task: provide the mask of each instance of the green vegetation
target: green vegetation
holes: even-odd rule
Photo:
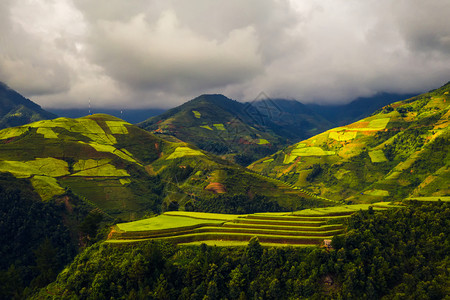
[[[208,298],[249,299],[253,298],[276,299],[302,298],[309,299],[373,299],[388,298],[444,299],[448,292],[449,273],[445,266],[448,262],[449,245],[446,240],[449,233],[449,204],[443,203],[420,205],[414,203],[408,207],[378,212],[371,210],[357,212],[347,220],[348,227],[347,232],[334,238],[332,242],[333,249],[310,247],[264,247],[257,238],[251,239],[245,247],[232,247],[244,242],[215,241],[207,243],[221,246],[213,247],[193,242],[186,246],[175,246],[164,241],[154,241],[126,244],[96,244],[77,256],[71,265],[58,275],[57,280],[35,295],[35,299],[59,298],[156,298],[163,299]]]
[[[357,135],[357,132],[353,131],[330,131],[328,137],[337,141],[349,141],[355,139]]]
[[[55,196],[61,195],[65,193],[65,191],[58,183],[56,179],[52,177],[35,175],[31,180],[33,187],[40,196],[43,201],[49,201]]]
[[[10,127],[19,126],[45,119],[51,119],[56,117],[55,115],[44,110],[40,106],[24,97],[0,81],[0,129]]]
[[[195,211],[231,213],[249,213],[265,211],[288,211],[317,205],[323,206],[332,204],[324,198],[320,200],[284,185],[280,191],[270,179],[253,174],[240,167],[194,148],[185,143],[169,142],[114,117],[99,114],[77,119],[61,118],[43,121],[17,128],[6,129],[0,132],[0,136],[10,136],[9,132],[21,135],[8,139],[0,140],[0,171],[9,172],[18,177],[31,179],[34,187],[43,200],[48,201],[63,194],[69,189],[90,205],[103,211],[110,219],[119,218],[124,221],[138,219],[164,211],[181,209]]]
[[[194,110],[192,111],[194,115],[197,119],[201,118],[201,113],[197,111]]]
[[[268,140],[264,139],[259,139],[258,142],[259,145],[265,145],[270,143]]]
[[[0,299],[24,299],[34,290],[36,291],[56,279],[56,275],[60,272],[65,265],[71,262],[77,252],[77,220],[82,220],[89,209],[84,203],[66,193],[67,202],[52,199],[42,202],[41,197],[49,194],[38,195],[33,188],[35,184],[47,183],[54,184],[54,178],[33,177],[33,186],[28,179],[18,179],[9,174],[2,174],[0,176],[0,213],[1,217],[0,228]],[[66,205],[70,205],[70,211]],[[42,192],[42,188],[37,189]]]
[[[219,220],[203,219],[195,217],[194,213],[189,213],[194,215],[194,217],[190,217],[171,215],[165,215],[165,214],[155,217],[151,218],[128,223],[122,223],[116,225],[119,231],[125,231],[129,232],[136,231],[155,231],[188,227],[198,225],[206,225],[219,224],[224,223]]]
[[[53,177],[58,177],[63,176],[69,174],[68,170],[68,166],[65,161],[53,158],[36,158],[35,160],[22,162],[20,161],[0,161],[0,172],[9,172],[16,175],[18,177],[29,177],[33,175],[45,175]]]
[[[383,151],[381,150],[373,150],[368,153],[372,162],[375,163],[386,162],[388,161],[385,156]]]
[[[93,176],[98,177],[122,177],[131,176],[125,171],[127,170],[118,169],[113,165],[109,164],[105,164],[97,167],[89,168],[82,170],[71,175],[72,176],[78,176],[91,177]]]
[[[144,241],[151,239],[162,239],[181,244],[212,240],[221,241],[233,241],[240,242],[249,240],[256,235],[264,245],[268,243],[274,245],[278,244],[283,245],[289,244],[298,245],[318,244],[327,238],[331,238],[335,235],[343,232],[342,222],[353,213],[359,210],[366,210],[375,208],[368,205],[356,205],[354,206],[333,207],[325,209],[312,209],[289,213],[261,213],[244,215],[186,212],[168,212],[157,217],[126,223],[121,223],[114,226],[110,234],[108,242],[116,244],[121,242],[126,243]],[[375,206],[379,210],[385,210],[388,206]]]
[[[262,124],[260,118],[255,119],[251,110],[244,104],[232,100],[220,95],[203,95],[178,107],[174,108],[159,116],[153,117],[139,124],[142,128],[155,133],[173,136],[194,145],[213,154],[220,155],[228,160],[245,166],[256,160],[272,153],[279,149],[281,143],[287,143],[287,140]],[[279,129],[280,125],[270,124],[275,129]],[[305,130],[302,125],[301,132]]]
[[[267,176],[279,179],[293,185],[334,201],[343,201],[347,203],[368,203],[379,201],[379,197],[390,197],[394,200],[401,200],[408,197],[425,197],[448,196],[450,191],[447,187],[450,176],[449,136],[449,99],[450,83],[440,88],[425,94],[387,106],[371,116],[349,125],[333,129],[288,147],[266,158],[251,164],[248,168]]]
[[[192,149],[193,148],[185,147],[177,147],[174,151],[174,152],[169,155],[166,159],[171,160],[169,159],[173,159],[180,158],[186,156],[200,156],[204,155],[201,151]]]
[[[217,123],[219,124],[213,124],[213,125],[217,130],[224,131],[226,130],[223,124],[221,123]]]
[[[199,127],[207,129],[212,131],[213,129],[208,125],[202,125]]]

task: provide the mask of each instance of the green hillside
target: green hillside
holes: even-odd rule
[[[363,205],[340,206],[328,208],[317,208],[285,213],[261,213],[241,215],[187,212],[167,212],[156,217],[127,223],[116,224],[109,234],[107,242],[112,244],[133,243],[151,240],[159,240],[170,241],[177,244],[193,245],[203,243],[207,243],[213,245],[228,246],[245,245],[252,238],[256,236],[263,245],[274,246],[306,246],[319,245],[326,239],[331,239],[335,236],[344,233],[344,220],[357,211],[369,209],[369,204]],[[382,203],[370,207],[375,210],[384,210],[391,206]]]
[[[297,209],[303,207],[331,205],[332,202],[313,197],[280,182],[264,178],[245,169],[187,144],[179,142],[169,142],[119,119],[106,115],[98,114],[77,119],[60,118],[7,129],[0,131],[0,172],[8,172],[19,178],[28,179],[42,199],[46,201],[66,195],[69,190],[109,217],[127,220],[140,218],[167,210],[188,210],[233,213],[234,212],[245,213],[261,211],[277,211]]]
[[[56,115],[53,114],[44,110],[37,104],[27,99],[1,82],[0,83],[0,129],[22,125],[41,120],[56,118]]]
[[[149,119],[138,125],[143,128],[154,133],[173,136],[207,151],[221,156],[242,165],[246,165],[262,157],[266,156],[295,141],[331,127],[329,122],[309,111],[300,103],[295,101],[269,101],[244,104],[230,99],[222,95],[202,95],[178,107],[172,109],[160,115]],[[296,110],[299,114],[293,114]]]
[[[374,202],[386,199],[401,199],[409,197],[444,197],[450,194],[449,185],[449,116],[450,84],[447,84],[437,90],[383,107],[371,116],[349,125],[332,129],[286,148],[249,166],[251,170],[273,177],[331,199],[359,202]]]
[[[379,212],[369,210],[356,212],[346,220],[347,231],[332,240],[333,249],[313,247],[266,247],[255,238],[241,247],[214,247],[206,245],[194,246],[174,245],[163,240],[124,244],[98,243],[84,250],[62,271],[54,282],[36,293],[31,299],[240,299],[444,299],[449,293],[449,277],[448,266],[449,203],[428,203],[424,205],[412,203],[400,209],[391,209]]]

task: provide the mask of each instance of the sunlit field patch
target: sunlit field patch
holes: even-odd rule
[[[329,134],[329,138],[333,139],[337,141],[347,141],[352,140],[356,138],[357,132],[351,131],[331,131]]]
[[[36,160],[30,161],[0,161],[0,171],[5,172],[11,173],[17,177],[21,178],[25,178],[29,177],[33,175],[44,175],[48,176],[55,177],[63,176],[69,174],[68,170],[68,166],[67,162],[53,158],[37,158]]]
[[[375,163],[384,162],[388,161],[385,156],[383,151],[381,150],[373,150],[368,153],[372,162]]]
[[[50,200],[54,196],[63,194],[65,191],[58,183],[56,179],[52,177],[35,175],[31,180],[32,185],[39,194],[40,195],[42,200],[46,201]]]
[[[226,130],[223,124],[219,123],[220,124],[213,124],[213,125],[217,130],[224,131]]]
[[[192,148],[181,146],[183,147],[177,147],[173,153],[169,155],[166,159],[173,159],[186,156],[200,156],[204,155],[203,153],[198,150],[190,149]]]
[[[197,111],[194,110],[192,111],[194,115],[197,119],[201,118],[201,113]]]
[[[15,137],[17,137],[28,131],[28,128],[26,127],[17,127],[13,128],[7,128],[0,131],[0,140],[9,139]]]
[[[128,134],[128,131],[125,125],[129,125],[129,123],[121,121],[105,121],[106,124],[109,128],[112,134]]]

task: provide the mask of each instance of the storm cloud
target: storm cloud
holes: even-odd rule
[[[90,99],[94,106],[124,108],[151,107],[171,107],[204,93],[222,93],[235,99],[246,101],[253,99],[262,92],[272,97],[294,98],[304,102],[348,102],[357,97],[370,96],[378,92],[405,93],[418,93],[437,87],[450,80],[450,2],[446,0],[397,0],[321,0],[301,1],[275,0],[221,1],[199,0],[186,1],[108,0],[3,0],[0,4],[0,80],[45,107],[85,107]]]

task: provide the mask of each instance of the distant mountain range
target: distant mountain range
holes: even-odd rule
[[[402,94],[380,93],[370,97],[360,97],[347,104],[339,105],[329,105],[305,104],[308,108],[332,123],[336,126],[340,126],[352,123],[368,116],[378,109],[391,103],[402,100],[409,99],[417,94]]]
[[[138,109],[122,111],[115,109],[86,108],[72,109],[51,109],[52,113],[44,110],[38,105],[20,95],[3,84],[0,84],[0,128],[24,125],[39,120],[56,118],[55,114],[65,117],[75,118],[98,112],[109,114],[132,123],[138,123],[141,128],[157,134],[170,141],[184,141],[192,144],[202,149],[237,163],[245,166],[261,158],[271,154],[291,144],[307,138],[339,125],[346,124],[368,115],[373,111],[401,97],[402,95],[382,94],[369,98],[360,98],[346,105],[324,106],[310,104],[306,105],[294,100],[262,98],[252,102],[244,103],[232,100],[222,95],[202,95],[168,111],[161,109]]]
[[[377,111],[371,116],[354,123],[332,129],[290,146],[270,156],[253,163],[249,168],[266,175],[309,190],[324,197],[355,202],[368,202],[386,199],[392,200],[410,197],[444,197],[450,195],[449,183],[450,173],[449,119],[450,113],[450,82],[439,89],[402,101],[387,105]]]
[[[56,115],[44,110],[38,105],[11,89],[4,83],[0,82],[0,129],[9,127],[18,126],[32,122],[47,119],[52,119],[56,117]]]
[[[375,97],[358,99],[349,104],[332,106],[306,105],[294,100],[264,98],[253,102],[243,103],[232,100],[222,95],[203,95],[138,124],[142,128],[152,132],[166,136],[173,136],[179,139],[193,144],[202,149],[218,155],[243,165],[247,165],[256,160],[277,151],[283,147],[325,131],[340,124],[346,124],[367,116],[375,110],[393,101],[403,99],[401,95],[383,94]]]
[[[222,95],[202,95],[162,114],[151,118],[139,124],[140,127],[157,134],[174,136],[179,139],[193,144],[202,149],[229,159],[241,164],[246,165],[255,160],[269,154],[294,141],[322,131],[330,127],[331,123],[308,109],[300,102],[285,100],[265,100],[252,103],[243,103],[232,100]]]

